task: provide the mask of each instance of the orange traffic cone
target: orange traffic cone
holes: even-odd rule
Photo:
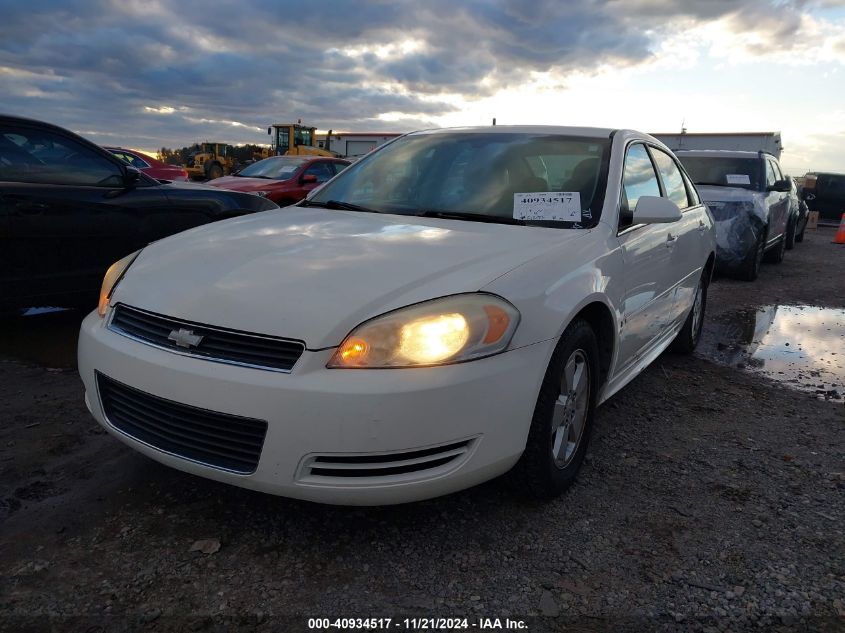
[[[836,235],[832,243],[839,244],[845,244],[845,213],[843,213],[839,227]]]

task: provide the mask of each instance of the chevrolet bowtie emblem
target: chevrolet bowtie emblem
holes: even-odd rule
[[[197,347],[203,339],[203,336],[194,334],[192,330],[181,328],[178,330],[172,330],[168,336],[168,340],[173,341],[177,346],[185,348]]]

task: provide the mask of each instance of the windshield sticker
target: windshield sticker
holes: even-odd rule
[[[750,185],[750,179],[749,175],[743,174],[727,174],[726,177],[727,184],[732,185]]]
[[[514,193],[513,217],[520,220],[541,221],[582,222],[582,217],[580,193],[576,192],[540,192]]]

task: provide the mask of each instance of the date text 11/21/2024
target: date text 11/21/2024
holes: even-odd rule
[[[308,630],[385,630],[396,629],[408,631],[448,631],[471,630],[528,630],[528,625],[524,620],[505,618],[479,618],[471,620],[467,618],[416,617],[410,618],[308,618]]]

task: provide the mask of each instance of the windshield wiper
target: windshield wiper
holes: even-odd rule
[[[319,202],[311,200],[304,200],[298,204],[303,207],[320,207],[335,210],[344,210],[374,213],[386,213],[386,212],[338,200],[329,200],[325,202]]]
[[[455,219],[480,222],[495,223],[514,225],[526,225],[525,221],[507,216],[495,216],[483,214],[456,211],[436,210],[424,210],[413,214],[420,217],[429,217],[449,219]]]

